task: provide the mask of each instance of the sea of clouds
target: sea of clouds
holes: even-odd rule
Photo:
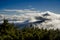
[[[39,24],[36,24],[36,27],[40,28],[44,27],[42,28],[53,29],[58,29],[56,28],[60,29],[60,14],[55,13],[48,11],[42,12],[34,10],[25,9],[21,10],[14,10],[4,9],[6,10],[1,10],[0,13],[0,23],[2,23],[2,20],[5,19],[9,20],[10,23],[14,23],[12,22],[17,23],[24,23],[26,21],[28,22],[26,23],[30,22],[34,22],[46,19],[50,19],[49,20],[45,20],[45,21]],[[42,19],[40,19],[41,16]],[[37,18],[36,19],[36,17],[37,17]],[[27,21],[27,20],[28,20],[29,21]],[[35,25],[34,24],[34,26],[35,26]]]

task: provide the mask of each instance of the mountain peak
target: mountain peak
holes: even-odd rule
[[[46,13],[49,14],[53,14],[55,13],[48,11],[43,12],[46,14]]]
[[[52,13],[49,11],[44,11],[47,13]]]
[[[56,16],[56,14],[52,12],[48,11],[45,11],[43,14],[43,16],[54,16],[52,15]]]

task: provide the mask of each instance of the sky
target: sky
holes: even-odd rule
[[[52,24],[53,26],[56,26],[54,28],[56,27],[57,28],[58,27],[59,28],[60,25],[60,15],[59,15],[60,14],[60,0],[0,0],[0,20],[6,19],[5,18],[11,21],[11,20],[14,20],[16,22],[16,19],[19,22],[19,21],[24,21],[25,22],[27,19],[31,21],[36,21],[37,20],[36,17],[40,17],[40,16],[44,18],[45,16],[42,15],[40,14],[42,12],[42,14],[47,12],[50,13],[53,16],[47,17],[48,19],[52,19],[50,21],[46,21],[45,23],[42,23],[42,25],[44,28],[45,26],[47,27],[47,26],[50,26]],[[58,15],[54,14],[54,13],[57,13]],[[45,12],[45,11],[47,11]],[[28,14],[28,13],[30,13]],[[22,14],[24,14],[22,15]],[[1,23],[1,21],[0,22]],[[48,25],[46,26],[46,25]],[[52,13],[52,14],[51,13]],[[40,20],[40,19],[39,20]],[[40,25],[40,24],[39,24]]]
[[[49,11],[57,13],[60,13],[60,0],[0,0],[0,14],[4,14],[4,12],[6,12],[5,14],[10,14],[12,10],[16,11],[14,12],[15,14],[18,9],[18,11],[21,10],[26,10],[26,9],[30,10],[41,11]],[[7,12],[5,11],[7,10],[8,11],[9,9],[9,13]],[[13,15],[13,12],[12,13]]]

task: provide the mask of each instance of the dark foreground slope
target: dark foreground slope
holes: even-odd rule
[[[32,28],[29,27],[21,29],[19,29],[12,24],[9,24],[7,20],[4,20],[4,24],[3,22],[0,26],[0,40],[60,40],[60,30],[56,29],[57,30],[51,29],[52,30],[42,29],[44,28],[40,29],[31,27]]]

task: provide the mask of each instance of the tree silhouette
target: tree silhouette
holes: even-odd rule
[[[3,23],[1,24],[0,25],[0,40],[60,40],[60,30],[59,29],[53,30],[55,29],[51,29],[49,30],[45,29],[41,28],[43,29],[36,28],[34,29],[33,27],[29,28],[31,27],[27,27],[22,29],[18,29],[12,24],[8,23],[8,20],[4,19]]]

